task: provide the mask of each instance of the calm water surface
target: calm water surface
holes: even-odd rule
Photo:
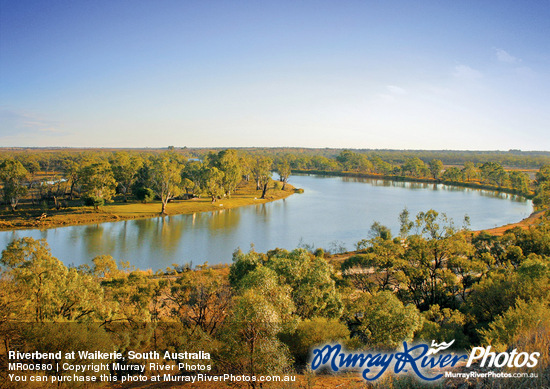
[[[398,215],[404,207],[408,208],[412,216],[421,211],[432,209],[445,213],[460,227],[466,213],[470,217],[472,230],[489,228],[521,220],[532,212],[532,202],[516,196],[474,189],[457,188],[441,185],[395,182],[369,179],[311,176],[291,176],[291,184],[306,191],[302,194],[295,194],[286,199],[269,203],[207,213],[57,228],[45,230],[24,230],[0,232],[0,244],[4,247],[13,239],[28,236],[38,239],[46,238],[54,255],[66,264],[91,264],[91,259],[98,255],[112,255],[115,259],[127,261],[138,269],[163,269],[174,264],[230,263],[233,250],[238,248],[247,251],[253,243],[256,250],[263,252],[277,247],[291,249],[301,245],[332,250],[353,249],[358,241],[366,237],[371,224],[376,220],[391,228],[394,234],[399,231]]]

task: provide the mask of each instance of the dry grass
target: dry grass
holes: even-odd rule
[[[498,236],[502,236],[506,231],[516,227],[519,227],[525,230],[529,229],[529,227],[534,226],[540,224],[544,215],[548,210],[542,210],[533,213],[528,217],[516,223],[509,224],[507,225],[485,230],[484,231],[492,235]]]

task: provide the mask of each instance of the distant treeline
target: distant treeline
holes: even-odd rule
[[[416,157],[427,163],[433,159],[439,159],[446,165],[462,165],[468,161],[477,164],[488,162],[495,162],[507,167],[537,169],[546,164],[550,164],[550,151],[524,151],[511,149],[507,151],[480,151],[458,150],[402,150],[380,149],[348,149],[356,153],[365,155],[370,159],[377,157],[392,164],[403,164],[407,159]],[[127,148],[115,149],[103,148],[97,149],[73,148],[0,148],[0,156],[7,156],[14,157],[22,154],[53,155],[58,154],[87,153],[91,152],[108,154],[119,151],[124,151],[151,154],[157,154],[168,150],[172,150],[185,157],[192,158],[200,158],[211,151],[218,152],[226,148],[199,148],[177,147],[171,147],[158,149],[152,148]],[[297,157],[304,156],[320,156],[333,159],[346,149],[330,148],[314,148],[280,147],[267,148],[257,147],[238,147],[233,149],[244,154],[269,156],[273,159],[277,159],[284,155],[291,154]]]

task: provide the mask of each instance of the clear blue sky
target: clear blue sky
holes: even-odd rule
[[[513,1],[336,1],[220,1],[198,0],[104,1],[0,0],[0,146],[200,147],[277,146],[419,149],[497,149],[550,150],[550,0]]]

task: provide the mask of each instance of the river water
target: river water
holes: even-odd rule
[[[301,175],[291,177],[290,181],[295,187],[304,189],[304,194],[295,194],[283,200],[228,210],[167,217],[55,228],[44,230],[21,230],[0,232],[0,245],[5,248],[11,240],[26,236],[47,240],[54,255],[68,265],[91,264],[91,259],[98,255],[112,255],[116,260],[129,261],[131,265],[141,269],[163,269],[174,264],[231,263],[232,253],[237,247],[247,252],[253,244],[256,251],[264,252],[277,247],[291,249],[298,247],[321,248],[334,252],[354,249],[357,241],[366,238],[372,222],[377,221],[391,228],[395,235],[399,230],[398,214],[407,206],[412,218],[419,212],[431,209],[447,214],[460,228],[465,215],[469,216],[472,230],[490,228],[521,220],[532,212],[532,202],[517,196],[490,191],[431,184],[397,182],[369,179]]]

